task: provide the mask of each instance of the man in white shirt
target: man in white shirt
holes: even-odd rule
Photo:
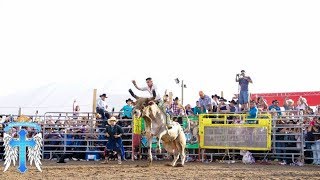
[[[108,119],[107,115],[108,117],[108,115],[106,111],[107,107],[108,107],[105,102],[106,97],[107,98],[106,94],[102,94],[101,96],[100,94],[100,98],[97,101],[97,105],[96,109],[97,113],[99,113],[101,115],[102,123],[102,127],[105,127],[106,123],[106,119]]]
[[[148,77],[146,80],[147,86],[142,88],[138,87],[135,80],[132,80],[133,85],[139,90],[142,91],[148,91],[151,97],[152,95],[153,97],[153,91],[154,89],[156,93],[156,97],[155,100],[158,105],[160,109],[166,116],[166,123],[169,129],[171,129],[172,125],[172,123],[170,119],[170,117],[166,112],[166,108],[162,101],[159,93],[157,89],[156,85],[154,85],[151,77]]]
[[[139,90],[142,91],[148,91],[151,97],[152,95],[153,97],[153,91],[154,89],[156,93],[156,97],[155,100],[159,102],[161,99],[160,94],[158,92],[156,85],[154,85],[151,77],[148,77],[146,80],[147,86],[142,88],[138,87],[135,80],[132,80],[133,85]]]

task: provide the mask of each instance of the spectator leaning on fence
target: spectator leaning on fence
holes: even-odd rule
[[[296,109],[303,112],[304,114],[305,112],[306,111],[308,106],[306,98],[305,98],[301,96],[300,96],[297,102],[297,104]]]
[[[239,112],[238,111],[237,106],[236,108],[237,102],[235,100],[231,100],[230,102],[229,100],[229,106],[230,112],[235,113]]]
[[[279,117],[280,115],[281,117],[281,110],[279,106],[279,102],[277,100],[273,100],[272,103],[272,105],[268,107],[270,108],[268,108],[270,112],[271,109],[275,109],[277,112]]]
[[[251,124],[255,124],[256,123],[256,119],[258,114],[258,108],[256,107],[256,103],[255,101],[251,101],[250,103],[250,107],[249,114],[247,118],[247,120],[248,118],[247,123]]]
[[[183,109],[182,105],[179,103],[179,99],[180,98],[176,97],[171,105],[172,113],[173,111],[173,116],[179,116],[183,115]]]
[[[251,76],[245,76],[245,70],[241,70],[241,74],[237,74],[236,77],[236,82],[238,82],[240,87],[239,98],[239,102],[241,105],[242,110],[246,110],[248,109],[249,93],[249,88],[248,90],[249,83],[253,83],[250,77]]]
[[[193,111],[190,104],[187,104],[185,107],[186,115],[191,116],[189,115],[194,115]]]
[[[258,97],[257,100],[257,107],[259,111],[267,111],[268,109],[268,105],[266,101],[263,97]]]
[[[229,105],[226,104],[227,100],[222,97],[219,99],[220,103],[219,101],[217,112],[222,113],[226,113],[230,112]]]
[[[292,99],[286,98],[285,101],[284,105],[284,109],[287,111],[294,110],[295,109],[294,106],[294,101]]]
[[[207,111],[209,112],[207,113],[212,112],[212,105],[211,98],[207,95],[205,95],[203,91],[199,91],[199,97],[200,95],[199,102],[201,108],[201,112],[207,112]]]
[[[204,113],[201,111],[201,107],[199,101],[196,101],[196,105],[193,109],[193,111],[194,115],[198,115]]]

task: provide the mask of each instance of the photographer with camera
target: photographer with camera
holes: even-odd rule
[[[249,83],[253,83],[250,77],[245,75],[245,70],[241,70],[241,74],[237,74],[236,77],[236,82],[238,82],[240,87],[239,91],[239,102],[241,105],[241,110],[248,110],[249,94],[249,88],[248,90]]]

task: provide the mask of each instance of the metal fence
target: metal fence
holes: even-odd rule
[[[76,115],[71,112],[49,112],[42,116],[36,116],[33,120],[41,125],[44,140],[43,155],[43,159],[59,158],[63,154],[70,154],[74,157],[79,157],[79,159],[85,159],[88,152],[95,152],[102,155],[107,141],[102,130],[106,129],[102,125],[102,120],[97,120],[92,113],[81,113]],[[272,118],[272,149],[269,151],[252,151],[253,157],[264,159],[276,159],[289,163],[292,161],[304,161],[308,163],[320,164],[320,135],[319,131],[320,121],[318,120],[319,116],[313,115],[304,115],[297,111],[287,111],[283,112],[271,112]],[[224,159],[227,157],[234,160],[239,154],[239,150],[192,149],[188,149],[189,155],[194,156],[198,159],[213,161],[216,159]],[[133,144],[133,134],[132,129],[134,125],[132,119],[123,119],[119,118],[119,123],[123,128],[124,131],[123,142],[127,158],[134,160],[135,154],[140,152],[135,152]],[[17,120],[17,116],[10,115],[0,128],[0,159],[2,159],[4,150],[2,138],[3,136],[3,127],[6,123]],[[267,112],[261,112],[262,115]]]

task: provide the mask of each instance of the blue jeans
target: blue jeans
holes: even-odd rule
[[[125,158],[125,150],[122,142],[122,138],[110,138],[109,136],[107,144],[107,149],[116,151],[120,153],[121,155],[121,159],[124,160]]]
[[[239,98],[239,102],[240,104],[244,104],[248,103],[249,99],[249,92],[247,91],[240,91]]]

